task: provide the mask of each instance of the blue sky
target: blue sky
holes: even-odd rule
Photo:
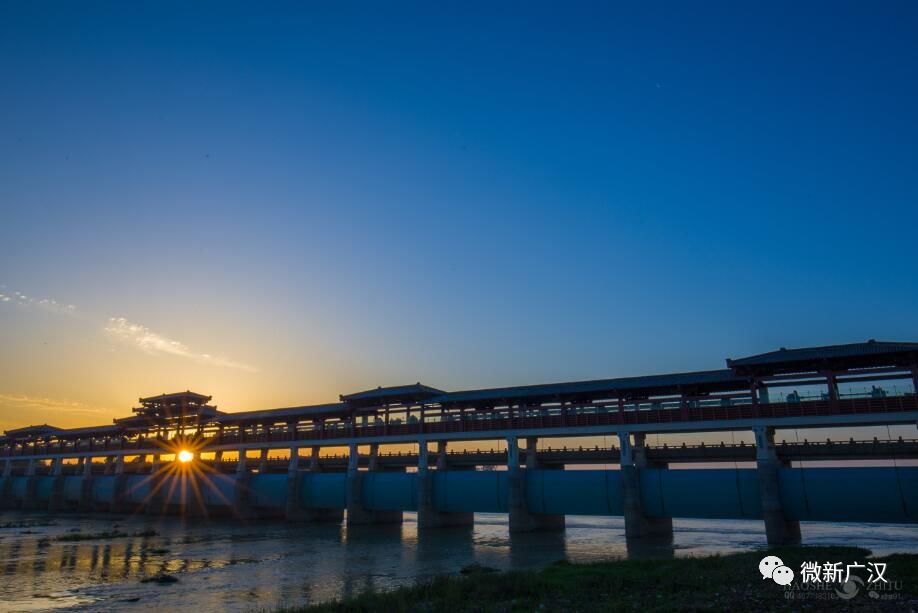
[[[724,359],[789,346],[881,339],[918,340],[918,266],[913,247],[918,215],[918,5],[908,2],[634,3],[427,3],[380,6],[357,3],[230,4],[5,2],[0,9],[0,292],[11,300],[0,303],[0,426],[22,425],[25,398],[61,424],[106,421],[140,395],[189,388],[212,394],[223,409],[243,409],[326,401],[355,389],[418,381],[453,389],[722,367]],[[75,404],[94,413],[62,413]]]

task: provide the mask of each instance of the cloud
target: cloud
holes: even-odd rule
[[[49,298],[39,298],[27,295],[18,291],[14,291],[10,292],[3,286],[4,291],[0,292],[0,304],[14,305],[26,308],[36,308],[55,313],[72,314],[76,312],[76,307],[71,304],[65,304]]]
[[[174,340],[153,331],[144,325],[132,322],[123,317],[111,317],[104,328],[105,333],[111,338],[124,344],[131,345],[151,355],[170,355],[193,360],[199,363],[242,370],[250,372],[257,372],[255,368],[249,365],[231,360],[222,356],[196,352],[180,341]]]
[[[16,411],[45,411],[110,414],[109,410],[84,404],[74,401],[24,395],[0,393],[0,407],[12,409]]]

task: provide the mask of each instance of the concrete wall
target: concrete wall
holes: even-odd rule
[[[787,518],[793,520],[883,522],[907,523],[918,522],[918,467],[843,468],[782,468],[779,472],[780,498]],[[644,511],[649,517],[759,519],[763,517],[756,469],[670,469],[642,468],[639,490]],[[527,506],[532,513],[546,514],[619,516],[623,515],[621,473],[617,470],[566,471],[531,469],[525,471]],[[508,512],[508,473],[504,471],[445,471],[433,471],[433,508],[443,512]],[[418,482],[417,473],[367,472],[362,480],[362,501],[367,509],[382,511],[408,511],[418,509]],[[235,475],[213,475],[194,485],[186,476],[174,475],[162,479],[163,498],[169,506],[185,506],[201,499],[211,509],[233,507]],[[346,509],[346,473],[321,473],[303,472],[299,503],[303,509]],[[284,510],[288,487],[287,474],[254,474],[249,481],[252,505],[258,508]],[[127,475],[123,497],[135,508],[150,499],[154,481],[148,475]],[[92,478],[92,500],[98,508],[107,508],[113,501],[116,477],[98,475]],[[20,506],[27,494],[28,476],[9,477],[9,484],[0,477],[0,492],[7,492],[6,506]],[[66,476],[63,485],[63,499],[71,506],[80,501],[82,477]],[[35,477],[35,501],[46,504],[51,496],[54,477]]]
[[[307,472],[302,475],[301,504],[305,509],[346,509],[346,473],[327,473]]]
[[[716,519],[759,519],[763,518],[758,478],[756,469],[684,469],[676,470],[647,468],[641,471],[641,498],[644,511],[650,517],[707,518]]]
[[[508,473],[504,471],[445,471],[441,473],[438,471],[434,473],[434,484],[433,503],[436,510],[450,512],[490,512],[503,513],[508,511]]]
[[[904,523],[918,521],[918,467],[871,467],[867,468],[825,468],[781,469],[779,473],[780,491],[786,514],[794,520],[852,521]]]

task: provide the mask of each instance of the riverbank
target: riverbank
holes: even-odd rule
[[[282,609],[283,613],[430,611],[641,611],[746,610],[873,611],[918,611],[918,554],[900,554],[872,558],[866,549],[846,547],[796,547],[770,549],[767,554],[777,556],[795,572],[795,583],[785,587],[762,577],[758,570],[764,551],[662,560],[627,560],[582,564],[558,561],[540,570],[499,572],[483,567],[467,567],[463,576],[443,576],[411,586],[383,592],[365,592],[355,597],[311,607]],[[885,577],[889,583],[868,583],[868,568],[855,568],[851,574],[861,577],[862,585],[855,580],[846,585],[819,583],[801,584],[801,566],[804,562],[839,563],[843,574],[849,564],[886,564]]]

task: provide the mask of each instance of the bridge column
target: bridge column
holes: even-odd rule
[[[268,466],[268,457],[269,449],[265,448],[260,450],[258,469],[257,469],[259,474],[263,474],[267,472]]]
[[[420,443],[420,449],[418,465],[418,528],[423,529],[473,525],[475,515],[471,512],[447,512],[437,510],[434,498],[435,480],[438,474],[445,479],[448,468],[447,463],[447,441],[438,441],[436,471],[429,471],[429,461],[426,442]]]
[[[236,470],[236,478],[234,486],[234,496],[233,513],[236,518],[243,519],[251,519],[255,517],[255,512],[251,505],[251,474],[248,469],[248,462],[245,449],[239,449]]]
[[[92,457],[86,456],[82,458],[82,477],[80,485],[80,498],[77,509],[81,512],[90,512],[94,509],[93,496],[93,490],[94,478],[92,472]]]
[[[51,473],[53,479],[51,491],[48,504],[48,508],[49,512],[54,513],[61,511],[64,507],[64,487],[63,464],[63,458],[60,457],[52,460]]]
[[[10,508],[14,506],[12,499],[12,480],[13,459],[8,459],[4,461],[2,476],[3,477],[2,488],[2,492],[0,492],[0,508]]]
[[[768,545],[783,545],[800,543],[801,537],[799,521],[789,519],[785,516],[779,488],[779,469],[783,466],[776,453],[774,443],[774,428],[768,427],[754,427],[753,432],[755,437],[757,460],[757,471],[763,516],[765,524]]]
[[[350,443],[346,482],[346,505],[347,509],[346,522],[347,526],[390,523],[400,523],[402,519],[402,511],[385,511],[368,509],[364,506],[362,492],[364,477],[358,469],[359,461],[358,447],[356,443]]]
[[[37,474],[37,461],[31,458],[28,462],[26,474],[27,480],[22,509],[33,510],[38,509],[37,492],[38,477]]]
[[[166,485],[166,475],[163,468],[160,454],[152,454],[149,480],[150,486],[150,494],[148,495],[144,512],[149,515],[158,515],[164,513],[164,502],[167,492],[165,491]]]
[[[336,508],[305,508],[301,519],[317,522],[336,522],[340,523],[344,517],[344,509]],[[308,474],[312,475],[321,472],[320,457],[320,447],[314,444],[311,448],[309,464]],[[301,472],[300,477],[300,493],[297,499],[302,509],[302,489],[303,475]]]
[[[378,457],[379,453],[379,443],[374,443],[370,445],[370,452],[368,462],[368,471],[375,471],[379,469]]]
[[[124,455],[118,455],[114,462],[114,472],[115,476],[113,488],[113,496],[112,500],[111,511],[115,513],[128,513],[132,511],[127,491],[127,477],[125,470]]]
[[[635,435],[636,446],[632,444],[631,435],[622,431],[619,435],[620,447],[620,464],[626,539],[630,540],[645,538],[672,538],[672,518],[657,518],[647,516],[644,511],[641,497],[640,478],[642,469],[649,468],[644,445],[645,435],[641,433]]]
[[[302,506],[302,473],[299,468],[299,447],[293,446],[290,450],[290,459],[288,465],[287,492],[286,507],[286,520],[302,520],[308,518],[308,514]]]
[[[508,437],[508,494],[509,528],[511,532],[554,531],[564,530],[565,524],[565,519],[563,514],[549,514],[530,512],[526,492],[529,470],[521,469],[518,440],[516,437]]]

